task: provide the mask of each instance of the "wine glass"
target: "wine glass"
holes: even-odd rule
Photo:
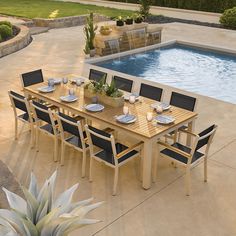
[[[157,113],[159,113],[159,114],[163,112],[163,109],[161,105],[158,105],[156,108]]]
[[[147,112],[146,117],[147,121],[152,121],[153,117],[153,113],[151,112]]]
[[[129,107],[128,106],[124,106],[123,108],[123,112],[126,117],[129,113]]]

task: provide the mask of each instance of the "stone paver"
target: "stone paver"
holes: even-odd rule
[[[181,18],[179,19],[194,20],[204,22],[215,23],[219,23],[219,18],[221,14],[215,13],[202,12],[198,11],[193,11],[180,9],[168,8],[153,6],[150,11],[152,14],[159,15],[164,15],[170,17]],[[140,8],[138,4],[133,4],[117,2],[108,1],[100,0],[59,0],[61,1],[76,2],[80,3],[96,5],[100,6],[116,8],[121,9],[132,10],[136,11]]]
[[[68,148],[64,167],[52,161],[53,144],[51,138],[40,135],[40,149],[38,153],[29,147],[30,136],[26,126],[21,126],[19,141],[14,141],[14,123],[13,114],[7,94],[7,90],[13,89],[17,91],[21,91],[19,75],[25,72],[42,68],[45,78],[56,76],[65,76],[69,74],[80,74],[84,68],[84,58],[82,45],[84,45],[83,26],[69,28],[50,30],[49,32],[33,36],[33,41],[29,46],[20,51],[0,59],[0,87],[1,91],[0,104],[0,157],[13,171],[19,181],[23,184],[28,183],[31,169],[33,170],[41,183],[58,167],[58,183],[56,188],[57,194],[78,181],[80,185],[80,191],[76,192],[75,199],[82,199],[94,196],[96,201],[105,201],[105,205],[90,214],[91,218],[101,219],[102,223],[83,228],[71,234],[71,236],[83,235],[88,236],[92,235],[105,236],[128,236],[132,235],[143,236],[186,236],[190,235],[197,236],[209,236],[222,235],[231,236],[236,234],[235,228],[236,210],[235,204],[236,186],[236,174],[235,161],[229,161],[235,153],[236,123],[236,106],[209,98],[197,95],[199,116],[196,127],[197,131],[213,123],[217,123],[219,127],[211,152],[209,163],[209,183],[205,184],[203,180],[203,165],[201,164],[192,171],[192,194],[189,198],[185,197],[183,172],[182,168],[172,169],[169,162],[163,159],[159,162],[158,173],[158,180],[150,190],[144,191],[141,187],[141,183],[137,180],[139,164],[138,160],[130,162],[127,166],[121,167],[118,191],[118,195],[114,198],[111,194],[113,171],[99,163],[95,163],[94,169],[96,178],[93,183],[89,183],[88,176],[81,178],[81,156]],[[235,49],[236,35],[235,31],[220,30],[204,27],[173,23],[173,24],[164,25],[163,36],[164,41],[176,39],[217,45]]]

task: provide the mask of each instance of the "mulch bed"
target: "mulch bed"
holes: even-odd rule
[[[145,21],[151,24],[161,24],[177,22],[181,23],[192,24],[196,25],[212,27],[216,28],[229,29],[229,28],[223,26],[223,25],[215,23],[201,22],[200,21],[188,20],[176,18],[168,17],[161,15],[153,16],[154,15],[148,17]]]

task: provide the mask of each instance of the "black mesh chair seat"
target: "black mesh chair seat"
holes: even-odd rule
[[[140,96],[141,96],[151,99],[158,101],[161,101],[162,93],[163,93],[163,89],[156,87],[146,84],[141,83],[140,92]]]
[[[187,165],[188,159],[182,155],[171,150],[167,148],[165,148],[165,149],[161,151],[161,153],[170,157]],[[179,143],[175,143],[170,146],[172,146],[179,149],[179,150],[183,151],[187,153],[190,153],[191,149]],[[193,163],[203,156],[205,155],[200,152],[196,151],[195,150],[191,163]]]
[[[82,148],[81,138],[76,136],[72,136],[68,138],[65,140],[65,141],[72,145],[76,147],[78,147],[82,149],[83,147]],[[83,133],[85,139],[86,137],[86,133],[85,130]],[[89,145],[85,143],[85,147],[87,148],[88,146]]]
[[[54,135],[54,133],[53,126],[50,124],[46,124],[42,126],[39,128],[49,133]]]
[[[27,87],[35,84],[44,82],[43,73],[42,75],[42,70],[40,69],[38,70],[37,70],[25,73],[21,75],[22,77],[23,87]]]
[[[23,120],[29,122],[29,114],[28,113],[24,113],[20,115],[17,117]]]
[[[89,80],[93,80],[94,81],[99,82],[103,79],[104,79],[104,83],[106,82],[107,74],[107,73],[101,71],[93,70],[95,69],[90,69],[89,78]]]
[[[123,78],[118,76],[114,76],[113,78],[114,84],[115,82],[115,87],[122,90],[129,92],[131,92],[133,84],[133,81],[128,79]]]
[[[102,150],[102,151],[96,154],[95,156],[113,165],[115,165],[114,160],[113,153],[109,152],[105,150]],[[138,154],[138,151],[134,150],[132,150],[123,156],[118,159],[118,163],[120,163],[137,154]],[[128,147],[122,144],[118,143],[116,143],[116,148],[117,154],[118,154],[123,151],[127,149]]]

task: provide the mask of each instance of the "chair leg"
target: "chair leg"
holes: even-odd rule
[[[61,158],[60,163],[62,167],[64,164],[65,148],[65,145],[63,141],[62,140],[61,147]]]
[[[89,177],[89,181],[92,182],[93,180],[92,172],[93,170],[92,171],[93,167],[93,157],[91,157],[90,160],[90,166]]]
[[[36,130],[36,151],[39,152],[39,131],[37,127]]]
[[[18,120],[19,119],[15,118],[15,140],[19,139],[18,138]]]
[[[58,139],[55,135],[54,140],[54,151],[53,156],[54,162],[57,162],[58,160],[58,156],[57,158],[58,152]]]
[[[114,179],[113,190],[113,194],[111,195],[115,196],[117,191],[117,187],[118,179],[119,168],[117,167],[115,167]]]
[[[204,160],[204,182],[207,182],[207,158],[205,155]]]
[[[30,143],[32,149],[34,146],[34,128],[33,124],[30,124],[31,135],[30,133],[31,136]]]
[[[190,172],[190,167],[187,167],[186,170],[185,182],[187,183],[185,183],[186,187],[186,196],[189,196],[190,194],[190,184],[191,180],[190,177],[191,179]]]
[[[82,167],[82,178],[86,177],[85,176],[86,166],[86,150],[84,150],[83,153]]]

